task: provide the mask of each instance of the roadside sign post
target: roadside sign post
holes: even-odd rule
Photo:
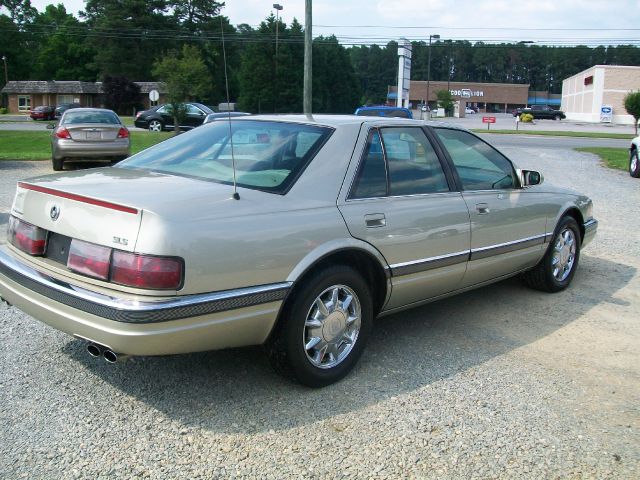
[[[519,124],[520,118],[519,120],[519,115],[516,115],[515,117],[516,127],[516,131],[518,131]]]
[[[490,126],[492,123],[496,123],[496,117],[494,116],[483,116],[482,118],[482,122],[487,124],[487,130],[490,130]]]

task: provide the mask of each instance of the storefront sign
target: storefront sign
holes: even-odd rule
[[[484,91],[479,90],[463,89],[456,90],[451,88],[450,92],[453,97],[457,96],[463,98],[479,97],[483,97],[484,95]]]

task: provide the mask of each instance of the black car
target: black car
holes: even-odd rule
[[[157,106],[145,111],[138,112],[134,123],[136,127],[147,129],[151,131],[174,130],[174,118],[172,112],[172,108],[170,104]],[[205,105],[198,103],[186,103],[186,115],[180,127],[181,130],[188,130],[197,127],[203,123],[207,115],[215,112]]]
[[[82,105],[78,103],[62,103],[64,104],[59,104],[55,109],[55,117],[57,118],[61,117],[61,116],[66,110],[76,108],[82,108]]]
[[[513,110],[512,113],[515,117],[526,113],[530,114],[536,119],[547,119],[560,120],[566,118],[565,112],[558,110],[554,109],[548,105],[532,105],[532,107]]]

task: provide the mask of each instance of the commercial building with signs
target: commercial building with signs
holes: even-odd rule
[[[8,96],[8,113],[27,113],[34,107],[42,105],[57,105],[65,103],[78,103],[85,107],[99,107],[103,105],[102,82],[66,81],[52,81],[9,81],[0,92]],[[149,92],[156,89],[159,93],[160,97],[157,103],[164,103],[166,89],[162,83],[156,82],[133,82],[140,86],[140,104],[145,108],[149,108],[152,104],[149,98]]]
[[[634,118],[627,113],[624,107],[624,98],[629,92],[640,90],[640,66],[618,66],[596,65],[563,81],[561,109],[565,112],[568,119],[577,121],[594,122],[607,121],[619,124],[634,124]]]
[[[526,106],[532,103],[529,99],[529,84],[508,84],[432,81],[432,82],[411,80],[409,91],[409,101],[412,108],[417,109],[428,101],[431,108],[435,108],[437,100],[437,92],[441,90],[449,90],[455,101],[460,101],[477,108],[483,112],[507,113],[516,108]],[[387,97],[389,101],[395,101],[397,95],[395,86],[390,86]],[[550,97],[545,92],[541,92],[537,103],[548,103]]]

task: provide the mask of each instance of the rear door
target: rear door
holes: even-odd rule
[[[416,126],[374,128],[361,134],[367,136],[366,145],[351,181],[344,186],[338,206],[352,235],[371,244],[384,256],[391,268],[392,295],[386,308],[390,309],[425,300],[456,289],[463,277],[469,253],[470,243],[469,213],[460,192],[454,190],[452,180],[423,129]]]
[[[536,264],[543,254],[547,217],[551,213],[548,195],[533,188],[520,188],[513,164],[498,151],[482,140],[469,132],[455,129],[435,128],[436,134],[446,149],[462,187],[462,195],[469,209],[471,222],[471,257],[462,285],[466,287],[503,276]]]

